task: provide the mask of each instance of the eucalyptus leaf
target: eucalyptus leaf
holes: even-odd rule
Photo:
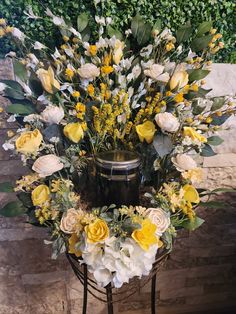
[[[0,192],[7,193],[13,193],[14,191],[14,190],[13,186],[11,182],[2,182],[4,183],[0,183]]]
[[[212,21],[206,21],[202,23],[198,26],[197,33],[197,37],[200,37],[206,33],[209,32],[212,27]]]
[[[200,155],[204,157],[208,157],[215,156],[216,154],[213,150],[210,145],[206,144],[205,144],[200,154]]]
[[[131,26],[131,28],[133,36],[137,39],[139,45],[143,45],[148,42],[149,38],[150,38],[151,34],[152,27],[150,23],[145,23],[145,22],[142,17],[138,14],[132,19]]]
[[[211,124],[214,125],[218,125],[218,126],[223,124],[230,116],[230,114],[225,114],[219,117],[218,116],[214,116],[212,121]]]
[[[81,33],[82,39],[83,41],[88,42],[90,38],[91,34],[91,30],[89,26],[87,26]]]
[[[1,80],[0,82],[3,83],[8,86],[4,89],[5,96],[6,95],[8,97],[19,100],[25,99],[24,92],[24,91],[20,84],[17,82],[13,80]]]
[[[161,158],[162,158],[166,155],[170,153],[173,147],[172,141],[171,140],[169,136],[163,134],[159,134],[154,137],[153,145],[156,151]]]
[[[81,32],[87,27],[88,23],[88,17],[87,13],[83,12],[85,13],[80,14],[77,19],[77,28],[79,32]]]
[[[217,97],[213,99],[213,103],[211,109],[211,111],[215,111],[220,109],[225,103],[225,98],[223,97]]]
[[[192,83],[193,81],[197,81],[202,79],[206,77],[210,72],[209,70],[198,69],[194,69],[194,70],[189,71],[189,82]]]
[[[14,103],[16,104],[11,104],[7,106],[6,110],[8,113],[15,114],[26,115],[31,114],[36,112],[36,109],[32,106],[34,105],[28,104],[24,104]]]
[[[31,198],[31,194],[29,193],[22,192],[17,195],[17,196],[20,201],[21,201],[24,206],[25,207],[29,208],[33,207],[32,199]]]
[[[205,35],[207,36],[197,37],[192,41],[192,42],[190,46],[191,48],[194,52],[198,52],[202,50],[203,50],[208,47],[208,45],[212,39],[213,37],[213,35]]]
[[[192,31],[192,29],[190,23],[188,23],[184,25],[179,28],[176,33],[176,38],[178,43],[181,43],[189,39],[191,35]]]
[[[162,28],[162,23],[161,19],[157,19],[154,24],[153,29],[154,32],[156,30],[160,32]]]
[[[22,202],[18,201],[13,201],[7,204],[3,207],[0,210],[0,215],[6,217],[13,217],[21,215],[25,213],[26,211],[26,210],[23,206]]]
[[[53,240],[52,249],[52,254],[51,258],[53,259],[57,259],[58,255],[65,252],[66,250],[65,242],[64,242],[63,238],[60,237],[58,238],[54,241]]]
[[[114,36],[118,39],[122,40],[123,38],[123,37],[122,33],[118,30],[114,28],[109,25],[107,27],[107,32],[110,37],[113,37]]]
[[[210,145],[217,146],[223,143],[224,141],[223,139],[218,136],[212,136],[207,139],[207,143]]]
[[[14,73],[18,78],[24,82],[26,82],[28,78],[27,70],[25,66],[26,65],[24,65],[16,59],[13,60],[13,65]]]
[[[196,229],[202,225],[205,221],[204,219],[203,221],[203,219],[199,217],[196,217],[192,220],[184,221],[182,225],[185,229],[192,231]]]

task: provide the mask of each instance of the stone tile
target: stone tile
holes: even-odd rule
[[[20,176],[25,174],[30,171],[29,170],[27,167],[23,167],[23,166],[20,160],[12,160],[8,161],[0,161],[1,175],[6,176],[12,175],[14,173],[15,176]]]
[[[18,306],[5,305],[1,304],[0,309],[0,314],[32,314],[30,307],[28,305]]]
[[[13,68],[11,60],[11,58],[7,58],[5,59],[0,59],[0,79],[6,79],[10,80],[14,79]]]
[[[226,167],[236,167],[236,154],[232,153],[223,153],[225,154],[220,154],[210,157],[205,157],[203,163],[203,167],[208,168],[216,168],[221,167],[219,168]]]

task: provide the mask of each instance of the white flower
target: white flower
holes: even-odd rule
[[[28,16],[26,17],[29,19],[40,19],[42,18],[34,14],[33,10],[31,6],[28,7],[28,13],[25,9],[24,14]]]
[[[142,48],[140,52],[140,56],[145,57],[149,57],[150,53],[151,54],[153,47],[154,46],[150,44],[146,47]]]
[[[108,285],[112,280],[112,276],[113,277],[111,273],[108,269],[96,269],[93,273],[94,277],[96,280],[99,286],[104,287]]]
[[[4,91],[7,86],[6,84],[2,83],[0,83],[0,93]]]
[[[95,66],[95,65],[91,63],[87,63],[87,64],[82,65],[78,70],[79,75],[84,79],[92,79],[98,76],[99,76],[100,72],[99,68]]]
[[[15,122],[16,120],[16,116],[18,115],[14,114],[12,116],[11,114],[7,120],[7,122]]]
[[[12,150],[14,150],[15,147],[14,144],[8,143],[10,142],[5,142],[2,146],[5,151]]]
[[[152,223],[156,225],[157,229],[156,230],[156,235],[158,236],[162,236],[162,235],[168,228],[170,224],[170,218],[168,214],[160,208],[149,208],[146,213],[152,222]]]
[[[96,23],[100,24],[104,26],[106,25],[106,22],[104,17],[95,16],[95,19]]]
[[[47,48],[47,47],[38,41],[36,41],[33,46],[34,49],[37,50],[41,50]]]
[[[12,51],[11,51],[4,56],[7,57],[9,56],[10,57],[16,57],[16,53]]]
[[[82,227],[80,223],[81,219],[83,216],[83,211],[81,210],[77,210],[73,208],[69,208],[65,213],[64,212],[60,223],[60,229],[65,233],[70,234],[78,232]]]
[[[151,77],[153,80],[160,81],[166,83],[168,82],[170,77],[168,73],[163,73],[165,67],[159,64],[154,64],[150,66],[149,69],[144,70],[144,74],[147,76]]]
[[[19,30],[18,28],[14,27],[12,33],[12,35],[18,39],[23,42],[25,38],[26,37],[24,33]]]
[[[33,65],[37,65],[39,62],[38,58],[33,54],[31,53],[27,55],[29,56],[27,57],[29,57],[31,62],[32,62]]]
[[[52,154],[48,154],[40,157],[35,161],[32,167],[33,170],[38,173],[40,177],[44,177],[49,176],[56,172],[61,170],[64,166],[63,164],[58,156]]]
[[[164,131],[170,132],[171,133],[175,133],[179,128],[180,124],[177,118],[172,114],[168,112],[166,112],[162,113],[156,114],[155,119],[156,122],[159,127]]]
[[[62,107],[60,107],[52,105],[48,105],[41,114],[40,114],[43,121],[49,124],[59,124],[64,117],[64,111]]]
[[[171,158],[172,161],[178,171],[182,172],[184,171],[193,169],[197,167],[197,163],[189,156],[185,154],[177,154],[176,156]]]
[[[25,122],[33,122],[37,121],[42,117],[40,115],[36,114],[31,114],[26,116],[25,116],[23,120]]]

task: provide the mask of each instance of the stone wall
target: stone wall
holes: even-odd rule
[[[206,223],[199,229],[190,235],[186,232],[182,233],[176,241],[174,250],[168,261],[159,274],[157,280],[157,294],[158,314],[218,314],[232,314],[236,312],[236,199],[232,196],[227,196],[227,206],[217,209],[208,208],[199,210],[199,215],[205,219]],[[60,257],[56,262],[50,259],[51,248],[43,244],[43,239],[47,238],[44,228],[37,228],[25,223],[24,218],[7,219],[0,217],[0,314],[74,314],[81,313],[82,301],[82,287],[72,272],[64,256]],[[227,186],[236,186],[236,123],[234,119],[230,122],[235,129],[223,133],[226,142],[217,150],[220,154],[216,157],[204,159],[203,164],[206,171],[206,179],[205,183],[208,187]],[[235,93],[235,74],[236,66],[222,65],[214,65],[213,72],[208,81],[208,87],[213,85],[215,94],[220,95],[224,94]],[[115,306],[115,313],[128,314],[150,314],[150,284],[141,289],[137,285],[137,293],[126,301],[121,302]],[[0,182],[14,180],[26,171],[17,159],[10,159],[9,154],[1,149],[0,154],[0,165],[1,173]],[[88,314],[99,314],[106,313],[106,307],[90,296]],[[0,61],[0,78],[12,78],[11,64],[9,60]],[[0,145],[4,142],[6,131],[10,126],[3,118],[0,122]],[[2,204],[10,199],[8,194],[1,193],[0,198]],[[7,106],[6,100],[0,97],[0,106]],[[9,196],[13,199],[14,195]]]

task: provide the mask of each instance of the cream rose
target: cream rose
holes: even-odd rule
[[[48,105],[40,115],[42,120],[47,123],[50,124],[59,124],[64,117],[64,111],[62,107],[60,107],[52,105]]]
[[[177,154],[176,156],[171,159],[173,163],[178,171],[182,172],[193,169],[197,167],[197,163],[189,156],[185,154]]]
[[[70,234],[78,232],[80,229],[81,231],[81,223],[80,225],[81,217],[81,213],[80,209],[79,211],[73,208],[69,208],[66,213],[63,214],[60,224],[60,229],[65,233]]]
[[[175,133],[179,128],[180,124],[178,120],[173,114],[166,112],[162,113],[160,113],[156,114],[155,119],[156,122],[159,127],[164,131],[170,132],[171,133]]]
[[[116,39],[114,47],[114,51],[113,60],[114,61],[116,65],[118,65],[120,61],[123,56],[124,42],[123,42],[118,39]]]
[[[98,76],[99,76],[100,72],[99,68],[93,64],[92,63],[88,63],[83,65],[78,69],[78,72],[81,78],[86,79],[92,79]]]
[[[168,82],[170,77],[168,73],[163,73],[165,67],[159,64],[152,64],[149,69],[144,70],[144,74],[147,76],[152,78],[153,80],[160,81],[167,83]]]
[[[147,215],[148,217],[157,228],[156,231],[156,235],[158,236],[162,236],[162,235],[168,228],[170,224],[170,218],[167,213],[160,208],[150,208],[148,209],[147,210]]]
[[[171,76],[170,85],[170,89],[172,90],[176,88],[180,89],[187,85],[188,83],[188,74],[185,70],[181,70],[179,71],[175,71],[172,77]]]
[[[33,170],[38,173],[40,177],[44,177],[49,176],[56,172],[60,170],[64,167],[63,163],[61,162],[59,157],[55,155],[51,154],[47,154],[49,155],[42,156],[37,159],[34,163],[32,167]]]

